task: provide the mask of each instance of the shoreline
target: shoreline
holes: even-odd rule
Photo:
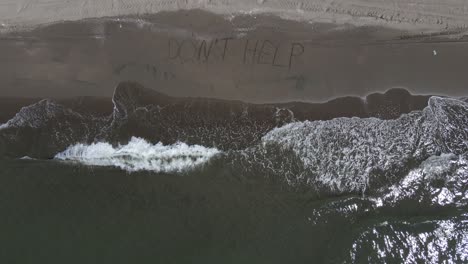
[[[374,92],[369,94],[364,97],[352,96],[345,96],[336,98],[323,102],[295,101],[283,102],[251,103],[238,100],[228,100],[216,98],[200,97],[174,97],[159,93],[153,89],[143,88],[149,94],[155,93],[158,97],[165,98],[170,101],[183,101],[190,102],[195,101],[220,102],[227,105],[234,104],[238,104],[249,105],[253,107],[272,106],[289,109],[294,109],[300,116],[304,115],[309,117],[303,119],[308,120],[327,120],[340,117],[351,117],[355,116],[360,118],[375,117],[386,119],[396,118],[401,114],[417,110],[421,110],[426,106],[429,98],[436,95],[425,95],[413,94],[408,90],[401,88],[397,88],[389,89],[384,92]],[[30,106],[42,100],[51,100],[66,106],[88,111],[99,116],[111,116],[115,106],[113,97],[95,97],[85,96],[83,97],[57,98],[48,98],[0,97],[1,108],[0,123],[5,123],[16,115],[22,107]],[[396,117],[395,115],[384,116],[374,115],[387,107],[392,108],[404,109],[408,108],[408,110],[399,110]],[[366,108],[370,113],[361,112]],[[134,85],[138,87],[141,86],[136,83]],[[339,109],[333,108],[339,105]],[[461,98],[454,98],[460,100],[464,100]]]

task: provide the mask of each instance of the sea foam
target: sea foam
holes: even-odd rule
[[[55,159],[60,160],[75,161],[86,165],[101,166],[114,166],[130,172],[139,171],[172,172],[180,172],[189,170],[199,166],[207,162],[215,155],[220,153],[219,149],[205,147],[197,145],[190,146],[184,143],[178,143],[171,145],[163,145],[162,143],[152,144],[141,138],[132,137],[128,144],[115,147],[108,143],[103,142],[90,144],[91,145],[79,144],[71,146],[64,151],[56,155]]]
[[[292,151],[301,161],[306,171],[297,176],[298,179],[307,178],[309,183],[315,186],[319,185],[338,193],[364,191],[368,188],[375,189],[384,185],[394,183],[406,174],[414,164],[419,164],[432,156],[436,156],[442,153],[452,153],[456,155],[462,155],[468,151],[468,103],[455,99],[436,97],[431,97],[426,108],[422,111],[414,111],[408,114],[403,114],[400,118],[392,120],[385,120],[374,118],[340,118],[324,121],[312,121],[294,122],[274,129],[262,137],[262,144],[267,145],[277,145],[284,149]]]

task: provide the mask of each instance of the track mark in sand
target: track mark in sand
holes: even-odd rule
[[[32,5],[30,4],[35,4],[36,0],[21,0],[17,5],[17,14],[19,14],[28,9]]]

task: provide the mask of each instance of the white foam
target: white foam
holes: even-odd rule
[[[397,120],[382,120],[374,118],[363,119],[355,118],[339,118],[328,121],[308,121],[292,123],[272,130],[262,138],[263,144],[274,143],[278,144],[283,148],[292,150],[302,162],[313,184],[319,184],[325,186],[335,192],[363,191],[367,188],[370,175],[378,170],[390,171],[397,167],[404,165],[404,160],[412,157],[414,148],[417,144],[419,137],[414,125],[420,116],[414,114]],[[406,133],[400,133],[406,129]]]
[[[8,128],[8,124],[0,124],[0,130]]]
[[[263,137],[261,142],[265,145],[275,144],[286,150],[291,150],[301,161],[306,170],[306,176],[313,185],[325,186],[335,192],[364,192],[369,187],[371,178],[381,178],[390,175],[403,175],[405,167],[409,166],[412,161],[422,162],[431,156],[441,152],[460,154],[468,152],[468,133],[467,124],[468,103],[454,99],[437,97],[431,97],[427,107],[422,111],[415,111],[407,114],[403,114],[400,118],[392,120],[385,120],[374,118],[340,118],[324,121],[314,121],[294,122],[272,130]],[[439,169],[435,164],[431,163],[434,172]],[[297,178],[301,179],[305,175],[301,173]]]
[[[465,187],[468,182],[468,161],[463,154],[459,156],[451,154],[443,154],[439,156],[432,156],[423,162],[419,167],[412,170],[399,182],[389,188],[387,194],[380,198],[374,199],[370,199],[375,202],[377,207],[390,204],[393,205],[405,199],[417,199],[421,202],[428,201],[428,197],[433,204],[440,206],[450,205],[465,206],[468,200],[468,192]],[[433,182],[437,180],[443,183],[434,185]],[[427,190],[422,195],[420,194],[423,189]]]
[[[66,150],[56,155],[55,159],[61,160],[76,161],[85,165],[104,166],[114,166],[130,172],[139,171],[172,172],[180,172],[192,169],[207,162],[220,151],[214,148],[209,148],[197,145],[190,146],[184,143],[178,143],[171,145],[163,145],[162,143],[152,144],[140,138],[133,137],[127,145],[120,145],[114,148],[111,144],[103,142],[89,145],[79,144],[71,146]]]
[[[351,262],[355,264],[357,256],[362,253],[364,249],[371,253],[368,262],[375,263],[385,263],[391,258],[397,258],[406,259],[405,263],[417,263],[422,261],[422,263],[466,263],[468,259],[468,253],[466,249],[468,242],[465,219],[454,218],[445,220],[431,220],[419,223],[400,221],[385,222],[374,226],[362,232],[354,242],[350,251]]]

